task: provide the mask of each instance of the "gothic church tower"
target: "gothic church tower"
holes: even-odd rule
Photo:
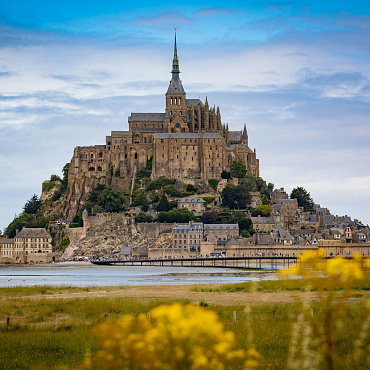
[[[166,113],[165,122],[166,132],[173,133],[188,132],[188,126],[186,120],[186,93],[182,85],[182,83],[179,77],[180,71],[179,66],[179,62],[177,54],[176,29],[175,27],[174,55],[173,57],[172,70],[172,76],[166,95],[166,107],[165,111]]]

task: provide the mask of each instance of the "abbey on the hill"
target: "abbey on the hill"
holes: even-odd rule
[[[172,66],[172,77],[166,95],[166,105],[165,112],[159,113],[131,113],[128,119],[129,131],[112,131],[110,136],[106,136],[106,145],[100,145],[75,148],[69,175],[75,178],[99,178],[112,176],[113,173],[123,180],[135,177],[137,171],[146,165],[147,161],[153,157],[152,172],[152,180],[161,176],[178,179],[206,179],[219,178],[223,170],[229,171],[233,161],[243,162],[249,173],[259,177],[259,161],[256,157],[256,153],[249,148],[246,126],[240,131],[229,131],[228,126],[222,123],[219,107],[210,107],[206,98],[204,103],[199,99],[187,99],[185,90],[179,77],[180,73],[175,32],[174,54]],[[121,181],[121,187],[127,187],[130,183]]]

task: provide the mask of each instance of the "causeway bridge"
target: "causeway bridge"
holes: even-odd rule
[[[98,265],[135,266],[188,267],[207,267],[246,269],[246,270],[255,269],[267,269],[276,270],[280,268],[288,268],[293,264],[297,263],[298,257],[268,256],[257,256],[253,257],[249,256],[250,257],[207,257],[185,258],[172,258],[150,259],[94,259],[89,262]]]

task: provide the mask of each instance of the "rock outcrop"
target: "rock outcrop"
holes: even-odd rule
[[[89,217],[89,220],[79,238],[71,238],[71,243],[66,249],[62,257],[66,259],[81,256],[91,257],[96,256],[118,256],[123,247],[131,247],[132,255],[143,256],[147,255],[148,248],[163,247],[169,247],[172,241],[170,233],[162,233],[155,237],[150,237],[153,235],[145,232],[142,227],[138,228],[133,217],[133,216],[121,214],[105,214],[93,217]],[[76,231],[73,231],[77,229],[71,229],[71,233]]]

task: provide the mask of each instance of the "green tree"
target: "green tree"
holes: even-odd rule
[[[83,219],[81,214],[76,214],[73,219],[72,222],[73,224],[77,224],[79,227],[83,227]]]
[[[211,210],[203,212],[201,219],[203,223],[208,224],[212,224],[217,223],[218,219],[218,214],[216,211]]]
[[[170,205],[168,200],[165,194],[163,193],[162,197],[156,208],[157,211],[162,212],[166,212],[170,210]]]
[[[304,207],[305,212],[306,211],[310,211],[314,209],[314,202],[310,195],[310,194],[307,190],[302,187],[297,187],[292,190],[290,197],[292,199],[297,199],[298,205],[300,207]]]
[[[26,203],[23,208],[24,212],[30,214],[35,215],[40,211],[42,204],[42,203],[36,194],[34,194]]]
[[[61,185],[60,189],[63,194],[67,189],[68,183],[68,175],[69,171],[70,163],[66,163],[62,170],[63,176],[61,183]]]
[[[269,217],[270,215],[270,209],[269,205],[259,205],[261,206],[257,206],[255,210],[258,212],[260,212],[260,215],[264,217]]]
[[[135,217],[135,222],[139,223],[142,222],[152,222],[153,220],[153,219],[152,215],[148,214],[144,212],[139,212]]]
[[[241,230],[247,230],[251,228],[252,224],[251,220],[247,217],[245,213],[241,211],[235,211],[234,213],[233,211],[228,220],[228,223],[238,223],[240,231]]]
[[[163,177],[160,177],[156,179],[149,183],[146,189],[148,191],[164,188],[162,187],[169,185],[174,185],[176,182],[176,180]]]
[[[111,186],[107,186],[98,196],[98,204],[102,206],[107,212],[119,212],[123,209],[123,205],[124,199],[123,194],[117,190],[112,188]]]
[[[61,180],[60,176],[56,175],[57,174],[52,174],[50,178],[50,181],[61,181]]]
[[[163,191],[170,196],[175,197],[182,197],[184,195],[182,191],[178,189],[172,184],[171,185],[167,185],[163,187]]]
[[[215,191],[217,191],[217,187],[219,182],[219,180],[215,179],[208,179],[208,183],[211,188]]]
[[[166,222],[170,223],[179,222],[188,222],[194,219],[195,218],[193,214],[186,208],[183,208],[179,210],[178,209],[174,209],[167,212],[160,212],[157,220],[160,222]]]
[[[224,179],[230,179],[231,177],[231,173],[225,170],[223,170],[221,174],[221,178]]]
[[[137,179],[141,179],[148,178],[151,176],[152,168],[153,157],[151,157],[147,162],[145,166],[137,172],[137,176],[136,174]]]
[[[13,220],[4,231],[8,238],[14,238],[15,235],[17,230],[20,231],[26,223],[31,216],[24,213],[22,214],[17,216],[16,214],[15,217]]]
[[[232,163],[231,170],[231,176],[235,178],[244,178],[247,173],[246,166],[241,162],[235,161]]]
[[[229,183],[223,190],[221,194],[222,200],[222,204],[232,209],[242,209],[247,207],[250,203],[251,196],[247,188],[240,185],[236,186]]]
[[[193,185],[191,184],[187,184],[186,186],[185,184],[185,189],[187,192],[196,193],[198,189]]]

